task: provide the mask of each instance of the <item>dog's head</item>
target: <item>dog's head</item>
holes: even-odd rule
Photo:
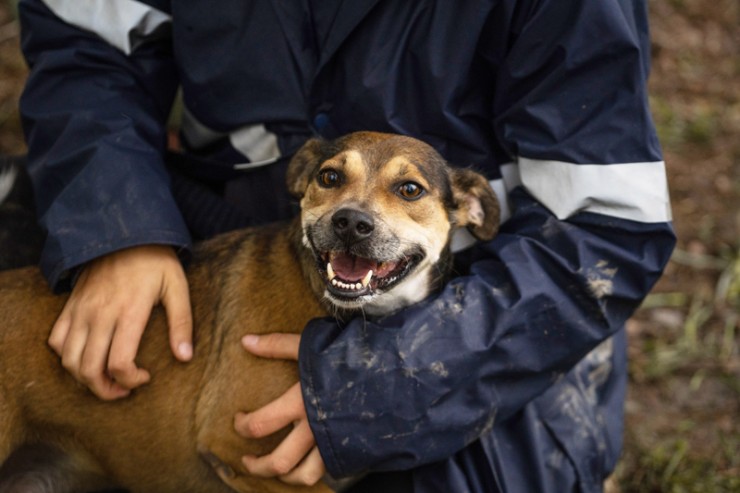
[[[413,138],[390,134],[357,132],[334,141],[310,140],[296,153],[289,166],[287,176],[289,191],[300,200],[303,245],[311,251],[325,288],[324,296],[333,304],[344,309],[362,309],[371,315],[383,314],[422,300],[444,279],[449,261],[449,242],[454,228],[466,227],[480,240],[490,240],[497,231],[499,220],[498,202],[486,179],[472,170],[451,168],[431,146]]]

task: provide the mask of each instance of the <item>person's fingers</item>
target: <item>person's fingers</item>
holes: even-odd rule
[[[180,264],[176,259],[172,271],[168,272],[163,282],[161,300],[167,314],[171,349],[174,355],[181,361],[189,361],[193,354],[192,337],[193,325],[188,283]]]
[[[115,320],[97,318],[95,322],[96,326],[87,328],[87,338],[80,358],[78,378],[81,382],[88,386],[91,391],[99,397],[106,400],[113,399],[127,395],[128,391],[116,383],[106,372],[107,358],[113,335]]]
[[[314,446],[309,453],[297,467],[287,474],[280,476],[279,479],[284,482],[292,485],[309,486],[313,486],[322,479],[326,472],[325,464],[320,454],[318,447]]]
[[[267,358],[297,360],[299,351],[300,339],[300,334],[276,333],[262,335],[247,335],[242,338],[242,346],[254,355]]]
[[[325,472],[325,465],[315,445],[315,440],[306,416],[300,384],[296,383],[281,396],[270,403],[251,413],[240,413],[236,415],[234,424],[236,431],[244,437],[259,438],[269,435],[293,423],[294,428],[272,453],[260,457],[249,455],[242,456],[243,467],[251,474],[263,477],[277,477],[288,484],[301,485],[312,485],[319,481]],[[301,335],[273,333],[259,336],[247,335],[242,338],[242,343],[245,349],[260,357],[297,360]]]
[[[73,316],[70,321],[66,336],[61,345],[61,349],[60,354],[62,366],[78,380],[81,381],[80,369],[82,357],[89,334],[89,326],[78,318]]]
[[[304,420],[299,422],[280,444],[269,454],[259,457],[248,455],[242,457],[243,465],[250,474],[261,477],[272,477],[289,475],[311,450],[315,444],[308,422]]]
[[[88,385],[88,387],[99,399],[109,401],[124,398],[131,394],[131,390],[124,388],[114,381],[104,376],[100,381],[93,384]]]
[[[238,413],[235,418],[234,425],[237,432],[247,438],[262,438],[284,428],[305,416],[305,412],[299,383],[296,383],[281,396],[256,411],[249,413]]]
[[[53,326],[48,339],[48,344],[58,356],[62,357],[65,342],[69,333],[71,325],[71,317],[70,310],[65,306],[54,325]]]
[[[137,307],[129,307],[129,311],[124,314],[119,315],[110,345],[110,349],[107,359],[107,371],[111,378],[124,388],[132,389],[149,382],[150,378],[149,372],[138,367],[135,362],[136,355],[150,314],[150,305],[144,305]]]
[[[63,367],[76,379],[85,385],[98,397],[105,400],[110,400],[126,396],[130,392],[118,385],[105,374],[105,369],[112,330],[112,323],[109,319],[97,317],[95,321],[97,329],[93,329],[84,319],[78,316],[72,317],[66,337],[62,344],[61,359]]]

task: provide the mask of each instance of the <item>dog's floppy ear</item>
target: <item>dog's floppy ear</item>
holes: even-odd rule
[[[288,191],[295,197],[299,199],[303,197],[313,174],[317,166],[326,159],[327,149],[327,142],[316,138],[311,138],[298,150],[289,163],[286,176]]]
[[[452,168],[450,175],[453,198],[456,208],[454,213],[455,224],[459,226],[466,226],[477,239],[485,241],[492,239],[498,231],[500,218],[499,203],[486,178],[474,171],[468,169]]]

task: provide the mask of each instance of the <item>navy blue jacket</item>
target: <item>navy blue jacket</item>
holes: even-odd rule
[[[623,325],[659,277],[674,245],[664,165],[646,100],[649,45],[645,2],[634,0],[479,0],[443,1],[338,0],[170,1],[101,0],[87,9],[67,0],[21,0],[22,47],[32,69],[21,104],[40,219],[48,234],[41,266],[54,287],[74,268],[93,258],[127,246],[157,242],[187,249],[191,238],[173,197],[164,161],[165,125],[178,86],[185,104],[181,134],[188,152],[226,174],[272,166],[289,156],[312,134],[333,137],[357,130],[391,131],[418,137],[434,145],[450,162],[483,170],[501,197],[504,217],[500,234],[492,241],[460,252],[460,274],[439,294],[421,304],[377,321],[355,320],[340,327],[334,320],[314,320],[303,334],[299,359],[303,392],[312,428],[329,472],[337,478],[372,471],[409,469],[415,492],[529,492],[598,491],[619,456],[626,367]]]

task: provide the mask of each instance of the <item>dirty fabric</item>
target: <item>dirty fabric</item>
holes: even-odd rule
[[[493,242],[479,248],[469,274],[453,279],[439,296],[378,321],[356,320],[343,326],[330,319],[312,321],[303,337],[300,358],[307,409],[329,470],[340,477],[371,470],[414,469],[415,491],[553,491],[601,491],[601,483],[612,470],[620,452],[626,363],[623,325],[636,306],[637,294],[649,290],[659,271],[633,276],[624,271],[639,258],[630,250],[617,247],[626,244],[624,230],[639,234],[641,228],[629,223],[611,233],[601,228],[598,236],[587,235],[575,223],[591,226],[598,218],[588,215],[562,224],[521,192],[512,194],[517,211],[528,211],[525,225],[516,213]],[[659,245],[641,250],[639,259],[661,265],[667,260]],[[561,257],[542,246],[547,243],[560,246]],[[662,240],[670,244],[670,234]]]

